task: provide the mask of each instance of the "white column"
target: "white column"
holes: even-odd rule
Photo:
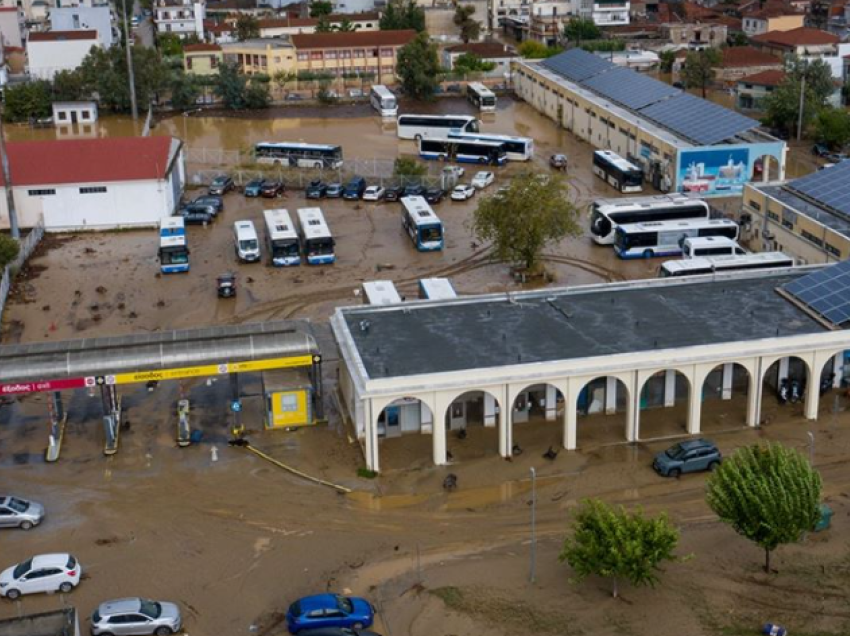
[[[606,376],[605,397],[605,414],[616,414],[617,398],[617,394],[618,378],[611,376]]]
[[[772,157],[769,155],[765,155],[763,163],[763,170],[762,181],[765,182],[769,181],[770,164]]]
[[[640,434],[640,394],[641,378],[639,372],[634,372],[631,390],[628,402],[626,421],[626,440],[630,442],[638,441]]]
[[[664,407],[674,407],[676,396],[676,371],[672,369],[668,369],[665,373],[664,396]]]
[[[723,400],[730,400],[732,396],[732,387],[733,381],[734,363],[727,363],[723,365],[722,374],[722,389],[721,396]]]
[[[778,382],[777,389],[781,383],[781,382],[789,377],[789,371],[790,357],[784,357],[779,361],[778,376]]]
[[[756,371],[750,373],[747,400],[747,409],[746,422],[747,426],[754,427],[758,425],[759,410],[761,393],[760,389],[761,385],[761,380],[757,376],[758,365],[756,365]]]
[[[495,427],[497,422],[497,403],[495,398],[488,393],[484,392],[484,427]]]
[[[557,391],[556,387],[550,384],[545,384],[545,421],[553,421],[556,419],[557,409]]]
[[[835,375],[832,386],[834,388],[840,388],[843,375],[844,357],[844,352],[842,351],[834,356],[834,360],[833,371]]]
[[[811,378],[806,387],[805,404],[805,418],[811,420],[816,420],[818,415],[819,400],[820,394],[820,386],[819,375],[813,374],[815,377]]]
[[[564,419],[564,448],[568,450],[575,450],[577,446],[577,397],[573,392],[569,392],[568,398],[565,402]],[[568,399],[575,397],[576,399]]]
[[[378,428],[376,418],[373,413],[373,401],[369,400],[366,407],[365,436],[365,452],[367,467],[371,471],[379,472],[378,441]]]
[[[450,403],[446,395],[436,394],[434,400],[435,410],[433,414],[434,422],[432,435],[433,461],[435,465],[445,465],[447,461],[446,426],[446,413]]]
[[[499,452],[501,456],[507,458],[512,456],[512,409],[503,407],[500,410],[498,420],[499,442]],[[508,387],[504,387],[501,394],[502,402],[506,402],[509,395]]]
[[[687,424],[687,430],[690,435],[695,435],[700,433],[701,419],[702,393],[701,387],[696,387],[692,385],[689,397],[689,406]]]
[[[420,404],[420,432],[425,433],[433,433],[433,423],[434,417],[429,406],[422,402]]]

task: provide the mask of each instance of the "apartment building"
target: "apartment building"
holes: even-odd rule
[[[350,74],[368,74],[374,76],[375,80],[381,83],[394,83],[396,78],[396,67],[398,51],[416,37],[414,29],[393,31],[359,32],[338,32],[292,35],[291,41],[297,52],[297,69],[299,73],[308,72],[337,75]]]
[[[162,34],[167,33],[172,33],[184,38],[194,34],[200,39],[204,39],[204,18],[206,14],[206,5],[204,0],[155,0],[154,12],[154,20],[157,32]]]

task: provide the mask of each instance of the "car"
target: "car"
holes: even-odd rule
[[[825,144],[817,143],[812,146],[812,154],[820,157],[824,157],[830,153],[829,148]]]
[[[462,88],[461,85],[457,84],[449,84],[445,89],[447,93],[458,93],[462,92]]]
[[[385,201],[399,201],[403,196],[404,192],[404,188],[400,186],[392,186],[385,189],[384,197]]]
[[[285,100],[288,101],[303,101],[304,99],[305,98],[301,95],[297,93],[290,93],[286,95]]]
[[[306,199],[319,199],[325,197],[329,186],[319,179],[315,179],[310,182],[305,190]]]
[[[357,200],[361,199],[367,187],[365,179],[362,177],[355,176],[344,187],[342,194],[342,198],[346,200]]]
[[[476,191],[472,186],[466,184],[462,184],[456,186],[452,191],[450,198],[454,201],[465,201],[473,197]]]
[[[364,201],[379,201],[383,199],[385,195],[385,189],[381,186],[374,185],[372,186],[368,186],[364,192],[362,197]]]
[[[211,195],[221,196],[225,195],[228,191],[234,190],[235,186],[233,179],[227,175],[218,175],[213,179],[207,193]]]
[[[12,496],[0,496],[0,527],[7,527],[18,528],[28,530],[42,522],[45,514],[44,508],[41,504],[24,499]]]
[[[194,224],[199,225],[212,223],[216,216],[205,206],[197,206],[190,204],[179,209],[177,215],[183,218],[185,224],[190,225]]]
[[[495,176],[492,172],[486,171],[481,171],[476,173],[471,182],[471,185],[475,188],[479,189],[483,189],[492,184],[495,180]]]
[[[722,461],[722,454],[715,444],[705,439],[695,439],[681,442],[656,455],[652,465],[654,470],[662,476],[677,477],[684,473],[702,471],[712,471],[719,466]]]
[[[75,557],[66,553],[54,553],[34,556],[27,560],[3,570],[0,574],[0,595],[9,599],[14,600],[25,594],[49,592],[58,592],[67,593],[71,591],[79,584],[82,568]]]
[[[220,196],[208,195],[204,195],[194,199],[191,203],[193,205],[199,205],[211,207],[216,215],[219,213],[223,212],[224,208],[223,198]]]
[[[168,636],[182,630],[182,619],[179,607],[175,603],[156,601],[135,597],[108,601],[100,604],[91,617],[91,636]]]
[[[343,191],[344,189],[341,183],[329,183],[326,189],[326,196],[329,198],[338,198],[342,197]]]
[[[682,90],[686,89],[685,88],[685,84],[679,81],[676,81],[672,83],[672,87]]]
[[[374,610],[370,603],[364,599],[357,597],[351,597],[328,593],[304,597],[295,602],[289,607],[286,615],[287,627],[293,635],[309,628],[344,627],[358,630],[372,625],[374,618]]]
[[[818,167],[818,171],[830,168],[835,167],[836,164],[832,163],[826,163]]]
[[[285,190],[285,187],[283,182],[279,180],[265,180],[260,189],[261,196],[265,198],[274,198],[282,196]]]
[[[140,16],[134,15],[131,19],[131,28],[135,28],[139,26],[141,21],[139,17]]]
[[[364,97],[364,93],[362,89],[357,88],[353,88],[348,90],[348,94],[350,98],[360,98]]]
[[[336,627],[338,628],[328,628],[308,629],[300,632],[299,636],[381,636],[374,631],[366,630],[357,630],[346,628]]]
[[[823,156],[823,157],[827,162],[835,164],[839,163],[847,159],[847,155],[843,153],[835,152],[830,152]]]
[[[246,184],[244,188],[243,193],[245,197],[259,197],[261,194],[262,188],[264,184],[264,179],[253,179]]]
[[[424,197],[428,203],[435,204],[441,202],[445,195],[445,192],[441,188],[437,187],[432,187],[425,190]]]
[[[411,184],[404,187],[402,196],[404,197],[421,196],[425,193],[425,187],[420,184]]]
[[[463,177],[465,173],[465,168],[458,166],[445,166],[442,172],[448,178],[452,178],[459,179]]]
[[[559,170],[566,171],[568,166],[568,157],[564,154],[552,154],[549,160],[549,165],[553,168]]]

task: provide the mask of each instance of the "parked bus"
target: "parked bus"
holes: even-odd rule
[[[398,116],[397,123],[397,136],[402,139],[413,139],[417,140],[428,136],[432,137],[445,138],[450,131],[465,132],[479,132],[478,120],[474,116],[464,115],[422,115],[406,114]]]
[[[593,202],[590,209],[591,214],[590,225],[591,236],[597,244],[609,245],[614,243],[617,226],[621,224],[686,219],[710,219],[710,209],[707,203],[701,200],[690,198],[682,194],[675,194],[615,199],[600,199]]]
[[[270,209],[264,211],[264,216],[266,228],[266,236],[272,265],[278,267],[299,265],[301,261],[300,254],[300,244],[298,235],[289,213],[286,209]]]
[[[692,220],[665,221],[619,225],[615,242],[615,250],[622,259],[641,258],[650,258],[658,256],[681,255],[684,239],[688,237],[724,236],[737,241],[739,230],[738,225],[733,221],[726,219]]]
[[[397,116],[398,110],[398,103],[395,95],[384,85],[373,85],[370,92],[370,101],[373,108],[380,113],[381,117],[393,117]]]
[[[442,139],[420,138],[419,143],[419,154],[422,158],[431,160],[454,161],[461,163],[472,163],[496,165],[500,166],[505,164],[507,160],[504,145],[497,142],[474,140]]]
[[[794,267],[794,259],[781,252],[764,252],[737,256],[730,256],[667,261],[662,264],[659,270],[659,277],[681,277],[706,274]]]
[[[331,145],[279,142],[262,142],[255,145],[255,158],[258,163],[270,163],[294,167],[339,169],[343,163],[342,148],[338,145]]]
[[[419,299],[441,300],[452,299],[458,297],[449,279],[447,278],[427,278],[419,280]]]
[[[502,143],[506,152],[506,158],[511,161],[528,161],[533,157],[534,147],[533,139],[529,138],[504,135],[479,133],[467,133],[450,131],[448,135],[448,139],[477,140]]]
[[[477,107],[481,111],[495,111],[497,98],[495,94],[490,89],[480,82],[472,82],[467,85],[467,97],[468,101]]]
[[[426,201],[423,196],[402,197],[402,226],[416,246],[419,251],[428,251],[441,250],[444,244],[443,235],[443,227],[440,220]]]
[[[726,256],[739,256],[746,255],[747,251],[739,245],[737,241],[721,236],[709,236],[707,237],[688,237],[683,241],[682,250],[683,258],[687,259],[700,258],[710,258]]]
[[[159,233],[160,237],[158,254],[162,273],[189,272],[189,253],[184,218],[177,216],[161,218]]]
[[[394,284],[390,281],[371,281],[362,283],[361,287],[362,291],[362,299],[364,304],[373,305],[386,305],[399,304],[403,302]]]
[[[624,193],[641,192],[643,188],[643,173],[641,169],[612,151],[606,150],[596,150],[593,156],[593,172],[613,187]]]
[[[298,216],[301,241],[305,256],[308,264],[328,264],[336,262],[334,250],[335,242],[321,210],[317,208],[303,208],[298,210]]]

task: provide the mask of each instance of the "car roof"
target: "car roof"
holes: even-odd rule
[[[337,596],[333,594],[327,593],[308,596],[298,599],[303,612],[330,607],[337,607]]]
[[[680,446],[685,450],[689,450],[706,446],[715,446],[711,441],[703,439],[697,439],[695,440],[688,440],[680,442]]]
[[[65,566],[70,556],[68,553],[53,553],[49,554],[37,555],[32,558],[32,562],[33,568],[49,566],[54,565]]]
[[[101,603],[98,608],[98,613],[102,616],[107,616],[117,614],[121,614],[129,612],[135,612],[139,610],[141,606],[141,599],[137,597],[133,598],[127,598],[111,600]]]

